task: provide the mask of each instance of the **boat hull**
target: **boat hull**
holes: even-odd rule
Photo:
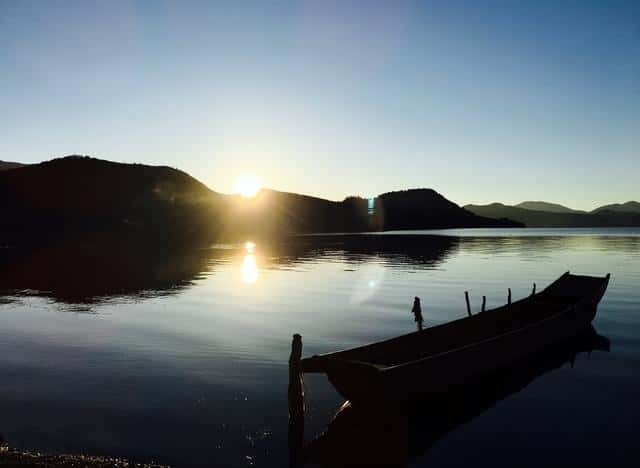
[[[488,373],[495,372],[508,367],[514,363],[541,352],[552,345],[581,333],[588,328],[596,313],[598,304],[607,288],[609,276],[590,282],[589,292],[572,290],[577,289],[580,282],[574,278],[583,279],[592,277],[577,277],[566,274],[540,294],[540,298],[531,298],[529,308],[536,307],[541,319],[527,322],[496,335],[423,358],[388,366],[374,365],[367,362],[341,359],[342,356],[367,357],[364,351],[348,351],[320,357],[306,359],[306,371],[326,373],[330,381],[342,396],[355,403],[382,399],[406,400],[411,401],[429,394],[441,394],[473,381]],[[410,347],[418,349],[423,338],[425,347],[436,335],[421,332],[410,337]],[[483,322],[479,317],[474,324],[461,322],[458,328],[478,326]],[[510,311],[497,309],[492,313],[506,315]],[[492,320],[490,310],[479,315],[487,314],[485,321]],[[379,359],[374,346],[368,352]],[[402,346],[402,338],[393,345],[398,348]],[[544,310],[545,304],[554,311],[549,313]],[[564,301],[562,306],[558,306],[558,301]]]
[[[585,332],[551,346],[541,352],[481,378],[441,395],[428,395],[424,398],[415,400],[407,408],[385,400],[365,407],[345,402],[331,422],[326,431],[315,438],[305,447],[305,458],[326,466],[405,466],[412,459],[422,455],[444,436],[462,424],[473,419],[505,398],[522,390],[534,380],[574,360],[580,352],[609,351],[610,341],[596,332],[592,326],[588,326]]]

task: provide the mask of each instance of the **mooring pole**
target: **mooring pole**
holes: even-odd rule
[[[465,297],[467,309],[468,315],[470,316],[472,315],[471,310],[470,304],[468,291],[465,291]]]
[[[533,287],[531,295],[533,295],[531,296],[535,295],[536,291],[536,283],[533,283]]]
[[[486,302],[486,296],[483,296],[482,303],[482,305],[481,312],[485,312]]]
[[[305,413],[303,382],[301,365],[302,347],[301,334],[294,334],[291,347],[291,352],[289,360],[289,374],[288,397],[289,419],[289,431],[288,435],[289,449],[289,464],[291,468],[297,468],[303,465],[302,453],[304,434],[304,411]]]
[[[512,289],[508,288],[508,303],[510,306],[511,302],[511,290]]]

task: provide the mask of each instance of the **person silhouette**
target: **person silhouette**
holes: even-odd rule
[[[422,330],[423,326],[423,318],[422,314],[420,298],[418,297],[414,297],[413,307],[412,308],[412,312],[414,315],[414,320],[417,324],[418,330]]]

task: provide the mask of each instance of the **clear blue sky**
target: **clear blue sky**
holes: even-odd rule
[[[544,199],[586,209],[600,204],[640,198],[640,5],[638,1],[366,1],[227,1],[50,1],[0,0],[0,160],[35,162],[76,152],[119,161],[167,165],[184,169],[217,191],[230,192],[239,173],[254,172],[270,187],[338,199],[351,194],[367,196],[390,190],[411,187],[432,187],[459,204]]]

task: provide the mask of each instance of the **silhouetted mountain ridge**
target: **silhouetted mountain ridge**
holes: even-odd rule
[[[0,208],[7,222],[0,234],[0,244],[26,244],[78,239],[87,236],[141,238],[146,242],[205,243],[215,239],[265,235],[276,236],[285,234],[347,232],[458,227],[499,227],[520,225],[508,220],[496,220],[476,215],[462,208],[431,189],[417,189],[385,193],[377,197],[371,207],[369,200],[359,197],[348,197],[342,201],[332,201],[310,196],[264,189],[253,199],[216,193],[186,173],[169,167],[119,163],[75,155],[0,172]]]
[[[221,208],[219,202],[220,196],[187,174],[173,168],[118,163],[80,156],[71,156],[0,172],[0,207],[6,220],[11,220],[1,234],[2,243],[36,243],[108,232],[114,235],[132,236],[131,235],[147,236],[149,241],[167,239],[183,240],[213,236],[216,232],[215,215]]]
[[[433,189],[412,189],[385,193],[378,196],[375,201],[375,217],[377,217],[377,228],[384,230],[435,229],[461,227],[516,227],[520,224],[504,217],[491,218],[475,214],[450,201]]]
[[[360,232],[419,229],[433,229],[459,227],[512,227],[520,225],[509,220],[496,220],[475,215],[461,208],[432,189],[417,189],[384,193],[375,198],[371,208],[368,199],[351,195],[342,201],[331,201],[315,197],[264,189],[253,199],[247,200],[236,196],[230,204],[231,208],[225,219],[225,226],[231,227],[231,231],[248,235],[276,235],[280,233],[317,233]]]
[[[25,164],[21,163],[14,162],[2,161],[0,159],[0,171],[15,169],[21,167],[25,166]]]

